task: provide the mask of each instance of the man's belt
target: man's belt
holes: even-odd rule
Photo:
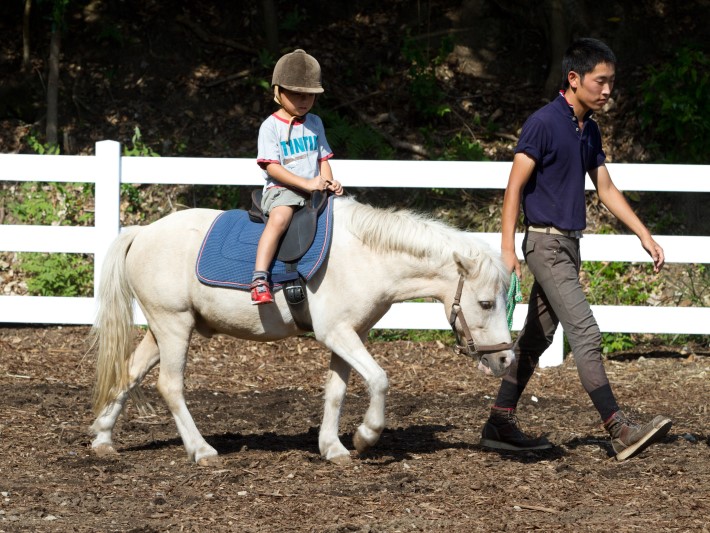
[[[583,237],[582,231],[576,230],[561,230],[553,226],[547,226],[531,225],[527,227],[527,231],[539,233],[551,234],[565,236],[570,238],[574,238],[578,239]]]

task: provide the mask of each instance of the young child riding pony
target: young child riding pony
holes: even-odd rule
[[[300,48],[281,57],[275,65],[271,83],[274,93],[274,99],[280,108],[263,122],[259,130],[257,162],[261,168],[266,181],[260,207],[268,219],[258,245],[251,287],[252,304],[257,305],[274,302],[270,287],[269,270],[276,254],[278,243],[289,226],[295,210],[303,206],[313,191],[330,191],[339,196],[344,193],[340,183],[333,178],[329,160],[333,154],[327,142],[322,121],[317,115],[309,113],[315,102],[316,95],[324,92],[321,83],[321,70],[318,61]]]

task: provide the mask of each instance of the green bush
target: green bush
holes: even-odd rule
[[[80,226],[91,226],[94,222],[94,184],[67,183],[22,182],[15,184],[4,185],[0,191],[0,200],[5,203],[6,220],[11,223],[61,226],[65,225]],[[44,253],[26,252],[17,254],[17,270],[25,275],[25,281],[30,295],[53,296],[90,296],[93,291],[93,262],[90,256],[83,254]],[[33,135],[29,135],[24,139],[32,149],[39,154],[57,154],[58,150],[41,144]]]
[[[402,48],[402,56],[410,64],[408,73],[410,80],[408,86],[411,103],[424,120],[429,120],[444,116],[452,111],[446,101],[446,94],[441,87],[436,75],[436,67],[442,64],[448,55],[453,49],[453,40],[449,37],[443,38],[434,57],[430,57],[430,52],[423,42],[408,35],[404,40]]]
[[[93,292],[93,261],[86,254],[44,253],[32,253],[18,253],[18,268],[27,275],[26,282],[29,294],[44,296],[63,296],[67,297],[82,296],[91,296]]]
[[[632,349],[635,345],[631,335],[623,333],[602,333],[602,350],[604,354],[608,354],[621,351]]]
[[[483,161],[487,159],[482,145],[477,141],[461,133],[458,133],[451,138],[447,142],[442,159],[446,160],[461,161]]]
[[[62,183],[23,182],[0,189],[0,197],[4,198],[7,220],[24,224],[49,225],[69,225],[88,226],[92,225],[94,220],[93,205],[93,185],[78,183]]]
[[[36,225],[62,225],[85,226],[93,224],[94,218],[92,196],[93,187],[86,184],[58,183],[49,184],[26,182],[18,185],[6,205],[8,217],[20,223]],[[18,254],[17,269],[26,276],[26,282],[29,295],[52,296],[87,296],[93,293],[93,262],[90,257],[84,254],[56,254],[28,252]]]
[[[622,262],[583,262],[583,271],[587,281],[588,299],[592,305],[646,305],[649,296],[654,293],[661,281],[659,277],[650,276],[651,265],[632,265]]]
[[[660,278],[649,275],[651,266],[633,265],[622,262],[583,262],[583,269],[586,282],[588,299],[592,305],[635,305],[640,306],[647,305],[648,298],[655,292],[661,282]],[[616,333],[604,332],[602,336],[602,349],[604,354],[612,353],[633,348],[635,344],[631,335],[624,333]]]
[[[641,127],[649,137],[650,141],[648,147],[658,159],[678,163],[706,163],[710,149],[710,124],[707,119],[710,112],[710,59],[701,51],[682,47],[671,61],[664,63],[659,67],[649,67],[648,77],[641,86],[641,90],[643,101],[641,109]]]
[[[358,122],[354,123],[336,112],[320,109],[317,112],[324,122],[327,134],[328,141],[332,148],[339,158],[358,159],[375,159],[382,160],[391,159],[394,155],[394,151],[384,138],[367,125]]]
[[[143,141],[141,132],[138,126],[135,126],[133,135],[131,141],[132,146],[129,149],[125,144],[123,147],[123,156],[132,156],[155,157],[159,157],[161,156]]]

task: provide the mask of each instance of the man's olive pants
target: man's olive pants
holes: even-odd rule
[[[537,364],[540,356],[551,344],[558,324],[562,325],[573,353],[581,382],[604,420],[613,414],[618,408],[610,387],[601,356],[601,334],[579,280],[581,262],[579,250],[579,239],[558,235],[533,232],[527,232],[522,245],[526,262],[535,279],[531,292],[526,322],[518,337],[515,347],[516,361],[502,382],[496,403],[497,407],[515,407]]]

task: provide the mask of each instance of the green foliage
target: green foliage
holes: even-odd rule
[[[260,49],[258,53],[258,61],[262,68],[266,70],[270,70],[275,66],[276,60],[272,54],[268,49]],[[263,80],[266,84],[266,88],[270,90],[271,86],[270,81]]]
[[[136,207],[140,205],[140,187],[134,184],[122,183],[120,187],[122,201],[121,206],[127,213],[136,213]]]
[[[280,18],[279,28],[288,31],[301,31],[308,18],[305,9],[301,9],[297,6],[290,11],[283,14]]]
[[[685,291],[693,305],[700,306],[707,306],[710,300],[710,270],[706,264],[689,265],[686,271],[688,281],[687,286],[687,291]]]
[[[400,330],[374,329],[369,332],[368,341],[373,342],[404,341],[419,342],[432,342],[439,341],[446,345],[452,345],[455,341],[452,331],[446,330]]]
[[[650,275],[650,266],[631,265],[621,262],[583,262],[583,271],[587,281],[587,291],[588,299],[592,305],[646,305],[649,297],[654,293],[660,283],[659,279]],[[602,351],[606,354],[629,349],[635,345],[630,334],[618,333],[602,333]],[[649,272],[642,272],[647,268]]]
[[[127,156],[160,157],[160,155],[144,142],[139,127],[135,126],[133,135],[131,141],[132,147],[123,146],[123,156]]]
[[[442,160],[463,161],[483,161],[487,159],[484,152],[483,146],[477,141],[459,132],[448,140],[442,156]]]
[[[54,183],[22,182],[5,190],[1,196],[5,197],[6,215],[9,219],[25,224],[48,225],[92,225],[94,218],[92,208],[93,186],[75,183]]]
[[[66,18],[65,16],[68,8],[72,0],[36,0],[37,5],[43,13],[43,15],[47,17],[53,26],[53,32],[55,27],[61,31],[65,30],[66,22]],[[43,10],[46,5],[48,10],[48,11]]]
[[[24,138],[30,148],[36,153],[40,155],[60,155],[60,149],[59,145],[47,143],[42,143],[38,139],[35,133],[31,132]]]
[[[38,184],[31,182],[23,182],[18,186],[16,190],[18,194],[11,197],[8,202],[8,210],[15,218],[27,224],[50,224],[58,221],[54,206],[48,194],[42,188],[42,184]]]
[[[28,291],[31,295],[72,297],[77,296],[90,296],[93,291],[93,263],[88,256],[81,254],[62,254],[32,253],[18,253],[19,269],[28,276],[26,280]]]
[[[351,122],[336,112],[319,109],[317,113],[323,119],[329,144],[338,153],[340,158],[359,159],[391,159],[394,155],[394,151],[384,138],[365,124]]]
[[[687,265],[682,273],[673,277],[671,282],[676,296],[676,304],[703,307],[710,306],[710,270],[707,265],[701,264],[695,264],[691,265]]]
[[[93,184],[67,183],[22,182],[0,190],[0,196],[4,201],[7,220],[15,223],[37,225],[56,225],[88,226],[94,223],[93,203],[94,189]],[[28,291],[31,295],[54,296],[87,296],[93,292],[93,261],[85,254],[55,254],[27,252],[18,254],[17,269],[25,274]],[[34,134],[24,137],[29,146],[38,154],[59,154],[58,147],[50,147],[39,142]]]
[[[434,58],[429,58],[429,49],[423,45],[422,41],[407,35],[404,40],[402,48],[402,54],[405,60],[410,63],[409,72],[410,82],[408,86],[411,102],[414,107],[423,118],[428,120],[441,117],[451,112],[451,109],[445,101],[446,94],[441,88],[435,72],[436,67],[442,64],[447,56],[453,49],[453,40],[449,38],[443,38]]]
[[[691,345],[697,345],[704,348],[710,346],[710,335],[684,334],[663,334],[659,335],[653,335],[653,340],[661,346],[674,346],[679,347]]]
[[[604,354],[608,354],[633,348],[635,345],[632,338],[629,334],[615,333],[602,333],[602,350]]]
[[[106,23],[101,25],[99,31],[94,38],[95,41],[100,44],[104,43],[121,48],[125,45],[125,38],[120,27],[113,23]]]
[[[651,266],[634,268],[623,262],[584,262],[583,270],[588,282],[588,299],[592,305],[645,305],[650,295],[654,293],[661,280],[640,271],[639,268],[648,268],[650,273]]]
[[[123,156],[130,157],[161,157],[151,147],[147,145],[143,139],[139,127],[135,126],[130,148],[124,145],[122,150]],[[126,212],[133,213],[136,211],[136,206],[140,206],[140,188],[135,184],[121,183],[121,190],[122,200],[126,201],[121,203]]]
[[[16,187],[6,206],[8,216],[24,224],[88,226],[92,224],[94,219],[91,187],[84,184],[58,183],[48,184],[25,182]],[[52,296],[82,296],[91,295],[93,288],[93,267],[91,259],[85,255],[76,254],[19,253],[17,269],[25,274],[28,291],[31,295]]]
[[[181,198],[180,201],[185,205],[190,205],[213,209],[226,210],[238,208],[249,208],[241,203],[243,198],[249,198],[251,191],[256,187],[243,187],[227,185],[201,186],[195,185],[190,188],[191,198]]]
[[[662,160],[679,163],[706,163],[710,149],[710,124],[707,119],[710,112],[710,59],[701,51],[688,48],[680,48],[672,61],[664,63],[659,68],[649,67],[648,77],[641,87],[643,102],[640,115],[642,129],[648,134],[651,141],[648,147]]]

